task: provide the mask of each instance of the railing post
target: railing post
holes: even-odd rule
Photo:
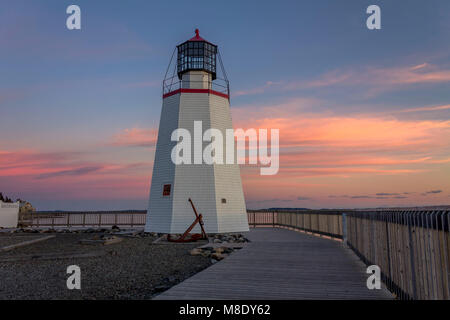
[[[70,213],[67,213],[67,218],[66,225],[67,223],[67,228],[69,228],[70,224]]]
[[[98,226],[101,227],[102,215],[103,214],[99,213],[99,219]]]
[[[342,213],[342,224],[343,240],[343,245],[347,246],[347,218],[346,213]]]
[[[83,219],[82,223],[83,227],[85,227],[86,213],[83,213]]]
[[[133,221],[134,215],[135,214],[131,213],[131,228],[133,228]]]
[[[272,212],[272,226],[275,227],[275,212]]]
[[[413,242],[412,231],[412,226],[413,216],[411,216],[415,213],[413,213],[407,214],[406,219],[407,219],[408,235],[409,248],[410,260],[411,272],[412,280],[411,278],[412,283],[413,295],[413,299],[417,299],[416,275],[415,266],[414,246]]]
[[[253,216],[254,228],[256,228],[256,212],[253,212]]]

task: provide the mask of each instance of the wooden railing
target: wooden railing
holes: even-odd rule
[[[283,227],[342,240],[366,265],[376,265],[380,267],[382,280],[390,290],[400,299],[450,299],[450,276],[449,272],[450,260],[449,210],[417,210],[380,210],[372,211],[342,210],[300,210],[296,211],[276,210],[269,210],[248,211],[249,225],[253,227]],[[22,215],[20,221],[23,226],[42,227],[92,227],[121,226],[136,227],[145,225],[146,211],[126,211],[124,212],[48,212]]]
[[[325,210],[315,211],[311,210],[291,211],[249,211],[249,224],[254,227],[261,226],[286,227],[340,239],[367,265],[376,265],[380,267],[382,280],[390,291],[394,293],[399,299],[414,299],[429,300],[433,299],[450,300],[450,257],[449,210],[377,210],[371,211],[345,210],[331,211]]]
[[[262,226],[285,227],[291,228],[320,235],[323,235],[339,239],[343,239],[343,231],[342,212],[330,210],[310,210],[288,211],[272,211],[260,210],[256,211],[248,210],[248,217],[249,225],[255,227]]]
[[[423,211],[417,210],[382,210],[384,211],[360,212],[351,212],[347,214],[347,245],[368,265],[378,265],[381,270],[382,279],[389,289],[401,299],[450,299],[450,278],[449,271],[450,261],[449,210],[443,210],[438,211],[428,210]]]
[[[60,227],[99,227],[124,226],[131,227],[144,226],[146,218],[146,211],[120,211],[110,212],[104,211],[106,212],[46,212],[30,213],[21,215],[19,222],[19,226],[30,227],[49,227],[53,228]]]

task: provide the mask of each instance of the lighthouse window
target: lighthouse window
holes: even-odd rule
[[[215,79],[216,67],[216,61],[217,47],[211,44],[201,41],[189,41],[185,43],[178,46],[178,67],[177,65],[179,79],[181,79],[181,74],[186,71],[193,70],[202,70],[210,72],[213,74],[213,79]]]
[[[171,184],[166,184],[165,186],[164,184],[163,191],[163,196],[170,196],[171,192]]]
[[[226,202],[227,202],[225,198],[222,198],[221,200],[222,204],[226,204]]]

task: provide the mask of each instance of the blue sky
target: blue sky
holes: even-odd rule
[[[432,124],[427,133],[430,139],[448,141],[446,125],[450,115],[449,108],[416,112],[403,110],[447,106],[450,100],[448,71],[450,67],[450,1],[221,1],[63,1],[59,0],[23,1],[4,0],[0,5],[0,153],[8,154],[24,171],[18,174],[0,170],[0,191],[31,199],[42,209],[53,209],[50,199],[58,203],[58,207],[100,209],[114,203],[114,208],[145,208],[154,150],[147,142],[145,147],[116,142],[130,132],[151,133],[158,125],[161,103],[161,82],[174,47],[193,36],[195,28],[199,28],[201,36],[219,46],[231,84],[234,124],[249,125],[267,117],[265,110],[275,110],[273,118],[291,111],[294,117],[347,117],[354,119],[388,113],[407,131],[416,126]],[[377,188],[392,186],[392,181],[403,181],[397,188],[404,188],[414,181],[424,181],[424,190],[413,190],[419,194],[435,189],[442,190],[438,203],[448,203],[448,185],[441,177],[443,172],[449,173],[446,158],[448,144],[442,143],[419,155],[407,150],[387,150],[374,146],[369,152],[378,158],[389,156],[440,161],[442,166],[417,169],[416,176],[368,177],[377,180]],[[333,175],[328,178],[302,175],[298,177],[298,192],[286,191],[267,205],[310,206],[350,206],[353,202],[330,202],[329,194],[343,182]],[[71,4],[80,5],[82,12],[82,31],[70,31],[65,28],[66,8]],[[380,5],[382,14],[382,30],[371,31],[366,28],[366,9],[371,4]],[[358,173],[348,173],[344,179],[349,193],[356,192],[351,185],[359,184],[363,193],[376,193]],[[269,196],[265,192],[253,193],[250,180],[243,174],[247,202],[250,207]],[[85,176],[89,169],[99,167],[106,186],[109,177],[116,189],[98,189],[99,178]],[[384,202],[368,200],[357,206],[402,205],[400,199]],[[61,171],[60,178],[42,179],[49,169]],[[112,179],[106,168],[121,166],[123,171]],[[31,158],[44,158],[51,154],[47,161],[20,166]],[[120,186],[133,182],[132,193],[122,192]],[[0,167],[12,169],[11,160],[0,160]],[[319,146],[296,145],[302,152]],[[95,191],[96,197],[80,192],[84,188]],[[416,204],[430,204],[418,197]],[[61,192],[61,185],[74,187]],[[368,151],[363,148],[357,151],[360,156]],[[297,169],[304,169],[306,165],[298,165]],[[73,203],[85,203],[84,208]]]

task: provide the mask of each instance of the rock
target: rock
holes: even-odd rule
[[[120,229],[117,225],[113,225],[115,226],[112,226],[111,230],[115,232],[121,231],[120,230]]]
[[[154,290],[152,291],[157,292],[161,292],[166,290],[170,288],[172,286],[168,285],[161,285],[154,287]]]
[[[209,251],[205,250],[207,251],[202,251],[201,254],[203,257],[209,257],[211,255],[211,251]]]
[[[211,253],[211,258],[219,261],[225,258],[225,256],[219,253],[213,253],[212,255]]]
[[[223,253],[228,254],[233,252],[234,250],[231,248],[223,248],[222,254]]]
[[[216,248],[214,249],[215,253],[218,253],[219,254],[224,252],[224,248],[222,247],[218,247],[220,248]]]
[[[249,242],[249,240],[245,238],[242,234],[214,234],[216,235],[210,237],[209,239],[211,243],[219,244],[220,243],[240,243]]]
[[[202,250],[201,250],[197,248],[194,249],[193,248],[190,252],[190,255],[194,256],[201,255],[202,255]]]

